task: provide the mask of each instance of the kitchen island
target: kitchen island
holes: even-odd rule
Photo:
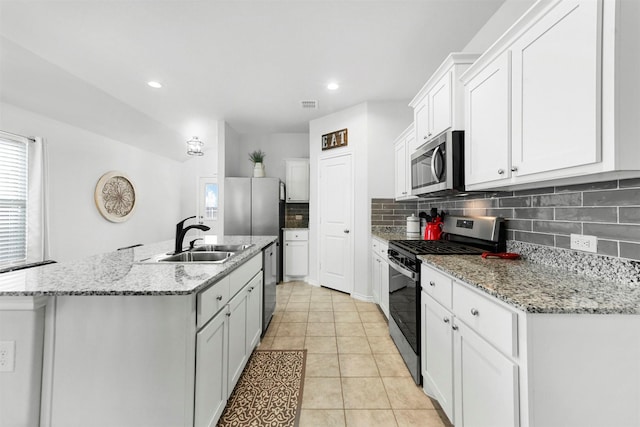
[[[276,240],[278,236],[233,236],[220,239],[219,244],[247,244],[251,246],[222,264],[144,263],[145,259],[171,250],[174,242],[168,241],[94,256],[83,259],[0,275],[0,341],[15,342],[15,365],[12,372],[0,372],[0,424],[25,426],[186,426],[215,424],[251,352],[259,342],[261,329],[262,249]]]

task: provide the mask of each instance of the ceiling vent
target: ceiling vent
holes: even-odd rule
[[[301,100],[300,103],[302,109],[318,109],[318,101],[316,100]]]

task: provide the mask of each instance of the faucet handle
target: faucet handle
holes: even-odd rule
[[[189,244],[189,248],[190,250],[194,249],[195,242],[199,240],[203,240],[203,238],[198,238],[191,240]]]

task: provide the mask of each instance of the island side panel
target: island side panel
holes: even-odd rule
[[[51,377],[44,381],[49,387],[45,394],[43,408],[49,413],[43,413],[43,425],[54,427],[92,426],[96,427],[193,426],[195,359],[195,295],[164,296],[56,296],[53,332],[51,338]]]

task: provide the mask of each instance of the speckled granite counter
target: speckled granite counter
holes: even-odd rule
[[[446,256],[426,255],[419,257],[424,263],[436,267],[465,282],[519,309],[532,313],[556,313],[571,314],[576,313],[617,314],[640,314],[640,288],[639,284],[609,281],[593,278],[544,265],[536,264],[522,260],[513,261],[497,259],[484,259],[479,256]]]
[[[372,235],[387,242],[394,240],[421,240],[421,235],[411,236],[407,235],[404,231],[400,232],[394,231],[372,231]]]
[[[79,295],[177,295],[195,293],[220,279],[231,272],[272,242],[276,240],[278,236],[226,236],[219,239],[218,243],[233,244],[254,244],[250,248],[222,264],[198,264],[140,263],[140,261],[160,253],[166,253],[172,250],[174,241],[167,241],[124,250],[97,255],[78,260],[0,274],[0,296]]]

